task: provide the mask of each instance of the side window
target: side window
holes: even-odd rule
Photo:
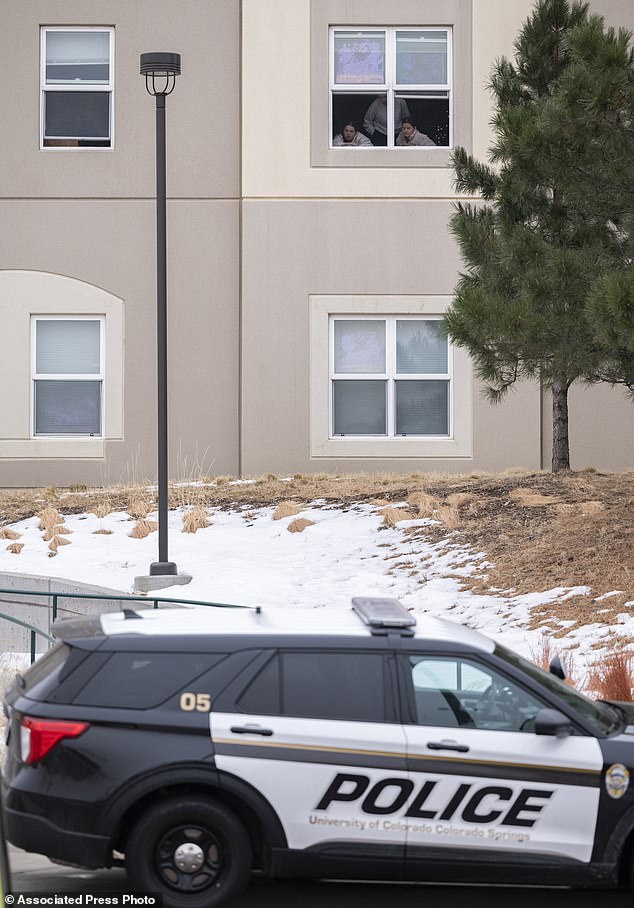
[[[34,436],[59,436],[78,435],[98,437],[103,435],[104,321],[103,317],[83,318],[61,318],[33,317],[32,322],[32,429]]]
[[[516,684],[499,674],[493,668],[463,657],[409,656],[409,665],[413,686],[417,724],[439,727],[466,727],[499,731],[534,732],[534,720],[537,713],[545,704]]]
[[[76,696],[73,702],[78,705],[119,708],[146,709],[157,706],[173,695],[180,692],[188,684],[225,658],[223,654],[199,653],[160,653],[115,653],[90,679]]]
[[[363,27],[359,28],[331,28],[330,33],[330,83],[331,147],[447,147],[451,145],[451,81],[452,75],[451,46],[452,30],[446,27],[394,28]]]
[[[110,28],[84,28],[61,27],[42,29],[41,69],[41,147],[95,147],[108,148],[112,146],[113,54],[114,29]]]
[[[289,652],[282,654],[282,712],[287,716],[362,722],[386,722],[386,701],[387,697],[384,656],[379,653],[343,652]]]

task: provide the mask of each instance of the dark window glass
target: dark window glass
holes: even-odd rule
[[[333,435],[386,435],[386,382],[371,380],[338,380],[333,382]]]
[[[65,435],[66,434],[101,435],[101,381],[78,381],[36,380],[35,385],[35,434]]]
[[[448,435],[449,403],[449,382],[441,380],[428,380],[424,381],[398,380],[396,384],[396,435]]]
[[[22,674],[24,681],[24,687],[20,689],[27,693],[31,694],[36,686],[43,680],[47,678],[54,673],[60,671],[70,654],[71,648],[66,644],[59,642],[53,646],[27,669]]]
[[[109,138],[110,92],[95,92],[47,91],[45,95],[45,129],[44,133],[47,138],[84,138],[105,139]]]
[[[279,659],[276,655],[264,667],[248,686],[237,702],[239,707],[245,713],[264,715],[280,715],[281,711],[280,704],[280,682]]]
[[[141,709],[152,708],[179,692],[189,683],[222,659],[223,655],[190,653],[184,654],[148,653],[139,652],[114,654],[108,661],[88,682],[74,700],[74,704],[81,705]]]
[[[282,710],[284,715],[320,719],[371,722],[384,722],[386,718],[385,702],[386,698],[383,655],[375,653],[340,652],[299,652],[282,654]]]

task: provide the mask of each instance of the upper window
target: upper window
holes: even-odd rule
[[[32,402],[33,434],[37,436],[87,436],[98,437],[102,435],[103,413],[104,350],[102,317],[84,318],[33,317],[32,322]]]
[[[354,29],[348,27],[330,29],[330,97],[331,147],[371,148],[376,147],[400,148],[445,147],[452,145],[451,124],[451,91],[452,71],[451,44],[452,32],[450,28],[377,28],[373,27]]]
[[[41,147],[112,147],[113,69],[113,50],[114,30],[110,28],[42,28],[41,69]]]
[[[365,318],[350,316],[331,318],[330,330],[331,436],[449,436],[451,432],[451,351],[447,340],[440,332],[440,319],[407,317]]]

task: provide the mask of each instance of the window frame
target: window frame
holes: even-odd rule
[[[335,148],[329,148],[332,124],[329,119],[329,27],[334,26],[355,30],[361,21],[370,26],[385,27],[387,19],[384,0],[357,0],[353,3],[344,3],[340,0],[310,0],[310,168],[405,170],[412,168],[420,172],[449,169],[452,151],[444,146],[431,155],[414,155],[409,148],[377,148],[375,154],[339,154]],[[389,21],[399,23],[401,27],[419,28],[421,20],[431,26],[451,26],[453,58],[453,145],[463,147],[469,152],[473,151],[474,93],[473,0],[392,0]]]
[[[51,152],[83,151],[96,152],[112,151],[114,147],[114,69],[115,61],[114,34],[115,30],[113,26],[72,26],[41,26],[40,31],[40,150]],[[45,144],[45,96],[48,91],[69,92],[103,92],[109,94],[108,145],[75,145],[62,145],[50,146]],[[46,76],[47,35],[55,32],[107,32],[109,36],[109,76],[108,83],[100,82],[82,82],[78,84],[69,83],[47,84]],[[92,137],[71,136],[73,137],[49,137],[63,141],[89,141]]]
[[[453,347],[453,367],[452,436],[394,436],[330,436],[329,316],[352,315],[359,319],[371,315],[389,316],[426,315],[442,317],[452,301],[451,295],[421,295],[309,294],[309,447],[311,461],[339,462],[342,470],[351,459],[358,461],[358,469],[367,469],[368,460],[381,461],[385,468],[396,459],[446,461],[447,467],[459,459],[469,462],[473,456],[474,434],[473,420],[474,402],[474,376],[472,359],[464,348]]]
[[[453,345],[447,340],[447,373],[397,373],[396,368],[396,322],[401,321],[442,321],[442,315],[416,315],[411,313],[404,315],[348,315],[330,314],[329,319],[329,409],[328,421],[329,427],[329,439],[373,439],[377,438],[396,439],[438,439],[445,440],[453,437]],[[352,381],[385,381],[387,385],[386,398],[386,434],[343,434],[334,432],[334,382],[347,380]],[[400,381],[448,381],[448,393],[447,434],[404,434],[396,433],[396,384]],[[384,373],[338,373],[334,372],[335,350],[335,325],[336,321],[384,321],[386,328],[386,369]]]
[[[489,661],[477,652],[451,652],[444,649],[424,649],[416,650],[408,648],[399,656],[399,675],[404,692],[402,704],[403,721],[405,725],[420,729],[440,727],[467,732],[471,730],[505,734],[509,733],[536,734],[533,730],[515,731],[508,729],[488,729],[480,727],[462,726],[432,726],[419,723],[413,674],[415,666],[410,663],[412,659],[422,660],[429,659],[438,661],[449,660],[465,662],[490,674],[517,688],[525,695],[540,703],[542,708],[553,708],[553,704],[547,694],[544,696],[541,691],[536,691],[533,685],[507,672],[496,662]],[[578,723],[571,719],[578,734]]]
[[[71,314],[67,315],[31,314],[30,341],[30,440],[60,439],[87,440],[102,439],[106,437],[105,428],[106,368],[106,335],[104,314]],[[36,433],[35,385],[37,381],[85,381],[100,382],[100,433]],[[38,373],[36,368],[37,344],[37,321],[76,321],[98,321],[100,325],[99,340],[100,347],[99,351],[100,361],[99,373]]]
[[[433,155],[441,151],[447,152],[453,149],[453,97],[454,93],[453,46],[453,25],[424,25],[415,26],[410,25],[398,26],[351,26],[333,25],[329,26],[328,47],[328,62],[329,82],[328,113],[329,131],[328,150],[342,151],[343,147],[333,145],[334,134],[333,119],[333,98],[335,94],[357,94],[367,96],[369,104],[378,95],[386,93],[387,97],[387,146],[359,146],[355,151],[369,152],[403,150],[409,152],[413,150]],[[390,144],[394,131],[394,99],[397,95],[407,100],[407,92],[447,92],[448,109],[448,145],[402,147]],[[419,31],[442,32],[447,36],[447,82],[442,84],[397,84],[396,77],[396,40],[398,32],[421,32]],[[383,84],[356,83],[348,84],[335,82],[335,54],[334,49],[335,33],[344,31],[375,32],[385,34],[385,80]]]

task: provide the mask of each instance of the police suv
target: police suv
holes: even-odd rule
[[[247,883],[252,868],[279,877],[558,884],[609,888],[629,880],[634,844],[634,789],[629,784],[634,764],[634,712],[631,706],[592,701],[502,646],[463,626],[425,616],[418,621],[395,600],[355,599],[352,610],[263,608],[132,611],[58,623],[58,644],[15,681],[4,703],[11,722],[2,786],[7,836],[15,845],[60,861],[97,869],[123,862],[135,890],[162,894],[165,905],[175,908],[207,908],[231,903]]]

